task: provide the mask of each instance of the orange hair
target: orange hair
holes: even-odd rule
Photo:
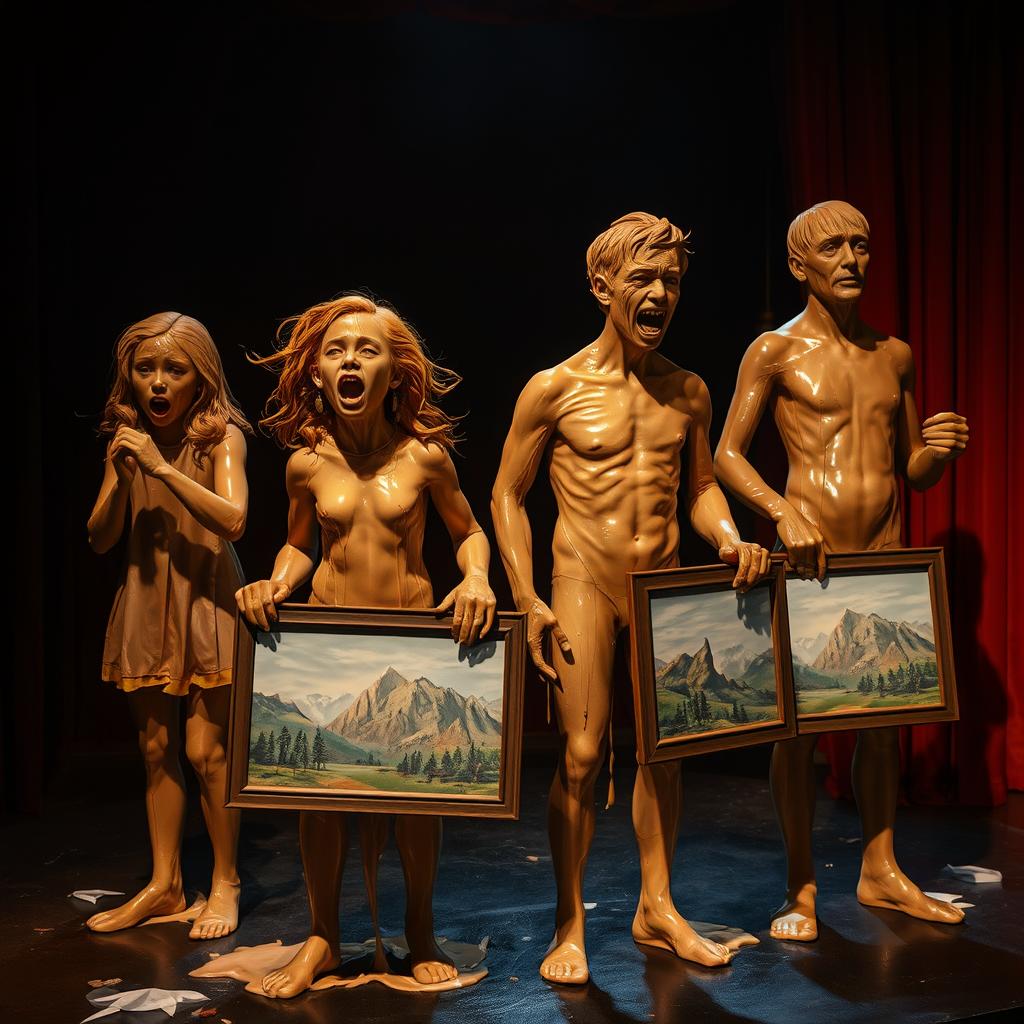
[[[665,218],[659,218],[649,213],[633,212],[618,219],[592,242],[588,248],[586,256],[588,277],[592,290],[595,276],[599,274],[609,276],[615,274],[628,259],[636,260],[644,249],[660,250],[674,248],[678,251],[681,275],[687,271],[689,250],[686,245],[691,233],[684,232]]]
[[[870,231],[867,219],[859,210],[844,201],[832,200],[817,204],[797,215],[792,222],[787,233],[787,244],[788,254],[790,258],[804,259],[816,242],[823,238],[853,232],[869,237]]]
[[[200,466],[210,450],[224,439],[228,423],[232,423],[245,432],[252,433],[252,428],[230,392],[217,348],[205,326],[194,318],[175,312],[161,312],[131,325],[118,337],[114,357],[114,380],[105,407],[99,431],[101,435],[113,434],[121,424],[137,429],[140,421],[140,412],[135,403],[131,375],[136,349],[146,340],[167,336],[188,356],[197,371],[199,382],[193,404],[186,415],[185,441],[192,446],[194,459]]]
[[[386,407],[385,414],[397,427],[424,443],[434,442],[451,451],[458,439],[455,432],[456,420],[441,410],[433,400],[450,392],[461,380],[457,374],[435,363],[428,357],[422,341],[414,329],[391,308],[359,294],[347,294],[314,306],[284,322],[277,332],[278,351],[266,357],[251,357],[254,363],[267,366],[278,374],[278,383],[267,402],[264,418],[259,421],[284,447],[297,448],[304,445],[312,450],[329,432],[333,414],[328,406],[319,414],[313,405],[318,392],[311,378],[311,371],[318,359],[323,338],[331,324],[340,317],[354,313],[371,314],[381,324],[399,380],[394,392],[398,398],[396,411]]]

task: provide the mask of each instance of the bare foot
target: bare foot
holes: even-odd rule
[[[925,895],[896,865],[878,874],[871,874],[863,866],[857,890],[857,899],[864,905],[899,911],[919,919],[949,924],[960,924],[965,916],[963,910],[945,902],[933,899]]]
[[[413,976],[419,984],[433,984],[452,980],[459,974],[451,959],[440,950],[432,934],[416,938],[407,931],[406,938],[410,951]]]
[[[262,990],[265,995],[272,998],[291,998],[309,989],[317,975],[339,965],[339,955],[326,940],[319,936],[310,936],[289,963],[282,968],[266,975],[262,980]]]
[[[189,939],[207,940],[220,938],[229,934],[237,928],[240,885],[238,881],[232,883],[221,880],[214,880],[206,907],[194,923],[189,933]]]
[[[793,893],[788,893],[786,902],[772,914],[770,934],[773,938],[791,941],[811,942],[818,938],[816,915],[816,884],[810,883],[802,886]]]
[[[668,950],[681,958],[707,966],[721,966],[729,964],[735,951],[724,945],[702,937],[675,911],[663,912],[652,912],[645,909],[641,903],[637,908],[632,927],[633,938],[638,943]]]
[[[569,939],[559,942],[556,936],[552,941],[538,971],[545,980],[560,984],[583,985],[589,981],[589,969],[582,936],[578,942]]]
[[[185,910],[185,901],[180,882],[175,885],[168,886],[151,883],[127,902],[116,908],[93,915],[85,923],[90,930],[97,932],[110,932],[132,927],[153,916],[179,913]]]

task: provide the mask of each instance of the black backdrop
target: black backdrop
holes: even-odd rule
[[[592,340],[601,326],[585,280],[585,247],[615,217],[636,208],[664,215],[693,232],[691,265],[664,352],[706,379],[716,408],[711,441],[717,440],[741,354],[772,306],[775,321],[796,313],[800,299],[785,270],[785,176],[778,80],[783,60],[781,5],[706,1],[677,4],[382,4],[340,17],[326,3],[139,7],[116,21],[90,6],[71,13],[43,12],[21,49],[23,99],[17,141],[21,337],[15,339],[20,424],[16,538],[17,678],[3,692],[3,764],[21,783],[6,790],[16,806],[32,809],[67,753],[131,737],[127,708],[98,678],[104,626],[124,554],[92,555],[84,527],[101,476],[102,446],[94,432],[109,383],[111,345],[124,326],[158,310],[177,309],[202,319],[218,342],[232,388],[254,422],[273,383],[244,353],[269,351],[278,321],[340,291],[365,288],[393,305],[422,332],[433,355],[465,377],[446,406],[467,416],[458,467],[467,496],[491,536],[488,496],[516,396],[528,377]],[[248,578],[265,576],[285,532],[284,454],[262,435],[249,445],[250,515],[238,550]],[[547,575],[553,506],[542,476],[532,499],[539,581]],[[426,554],[439,595],[457,578],[446,535],[435,518]],[[527,724],[543,728],[543,689],[529,687]],[[712,561],[711,549],[688,536],[683,560]],[[491,573],[502,607],[511,602],[497,552]]]

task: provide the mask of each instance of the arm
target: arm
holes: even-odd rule
[[[314,498],[308,487],[310,468],[315,457],[306,450],[294,453],[289,459],[286,471],[286,484],[289,500],[287,541],[277,554],[271,579],[258,581],[247,585],[237,591],[235,597],[239,609],[250,623],[268,630],[270,621],[277,618],[276,605],[281,603],[312,574],[316,566],[319,546],[319,535]]]
[[[550,609],[537,595],[534,587],[532,557],[532,535],[525,507],[525,498],[536,476],[542,457],[555,425],[553,389],[557,386],[551,373],[536,375],[524,389],[517,403],[492,494],[492,515],[498,545],[518,609],[527,613],[527,636],[532,660],[544,676],[553,681],[558,679],[553,667],[544,661],[542,650],[543,634],[550,629],[564,652],[570,652],[568,640]]]
[[[714,460],[714,472],[730,491],[748,506],[776,523],[779,537],[786,548],[790,563],[801,576],[823,579],[825,572],[824,542],[819,530],[802,516],[785,498],[770,487],[745,457],[770,397],[772,376],[787,343],[783,337],[768,334],[758,338],[748,350],[740,366],[736,388]]]
[[[460,486],[455,468],[448,453],[432,445],[427,451],[432,464],[430,495],[450,535],[458,565],[463,574],[463,581],[449,593],[438,607],[438,611],[446,611],[454,605],[452,638],[461,644],[474,644],[480,636],[489,632],[494,621],[496,600],[488,582],[490,551],[486,536],[476,520]]]
[[[106,553],[115,545],[123,530],[129,498],[131,481],[137,469],[134,459],[122,453],[114,454],[112,441],[108,445],[103,477],[100,490],[87,524],[88,538],[91,548],[98,554]]]
[[[149,434],[124,426],[119,428],[112,443],[112,451],[132,457],[142,472],[162,481],[201,525],[216,535],[230,541],[236,540],[243,534],[247,512],[247,483],[245,473],[246,445],[242,432],[230,423],[224,438],[210,453],[214,469],[214,490],[183,474],[165,460]]]
[[[769,552],[757,544],[744,542],[740,538],[724,495],[716,483],[708,439],[711,416],[710,396],[703,382],[695,377],[697,388],[690,404],[692,419],[687,436],[687,486],[690,520],[694,529],[703,539],[716,548],[722,561],[738,566],[732,587],[745,590],[754,584],[768,572],[770,561]]]
[[[969,437],[969,429],[965,418],[953,412],[944,412],[931,416],[920,425],[914,397],[914,365],[909,346],[899,342],[901,347],[898,353],[902,391],[898,415],[898,448],[900,463],[910,485],[916,490],[922,491],[936,484],[942,477],[946,464],[958,458],[965,450]]]

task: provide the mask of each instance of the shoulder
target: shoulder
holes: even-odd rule
[[[450,473],[454,471],[453,463],[448,449],[443,445],[437,442],[425,441],[409,436],[399,442],[396,448],[396,456],[408,459],[416,465],[430,478]]]
[[[322,458],[313,450],[307,447],[297,449],[289,456],[286,466],[286,482],[289,489],[308,484]]]
[[[224,437],[215,447],[214,452],[221,452],[244,455],[247,450],[247,443],[244,434],[240,428],[231,422],[226,425]]]
[[[766,332],[757,337],[748,347],[743,358],[744,365],[748,366],[752,365],[770,371],[780,368],[799,346],[802,351],[806,346],[806,340],[799,337],[792,329],[795,325],[794,321],[779,329]]]
[[[535,422],[549,420],[554,416],[559,402],[571,385],[574,375],[571,366],[566,362],[534,374],[524,387],[517,401],[515,414],[517,419]]]
[[[880,347],[887,353],[900,374],[912,373],[914,368],[913,354],[909,344],[900,339],[890,336],[879,342]]]

